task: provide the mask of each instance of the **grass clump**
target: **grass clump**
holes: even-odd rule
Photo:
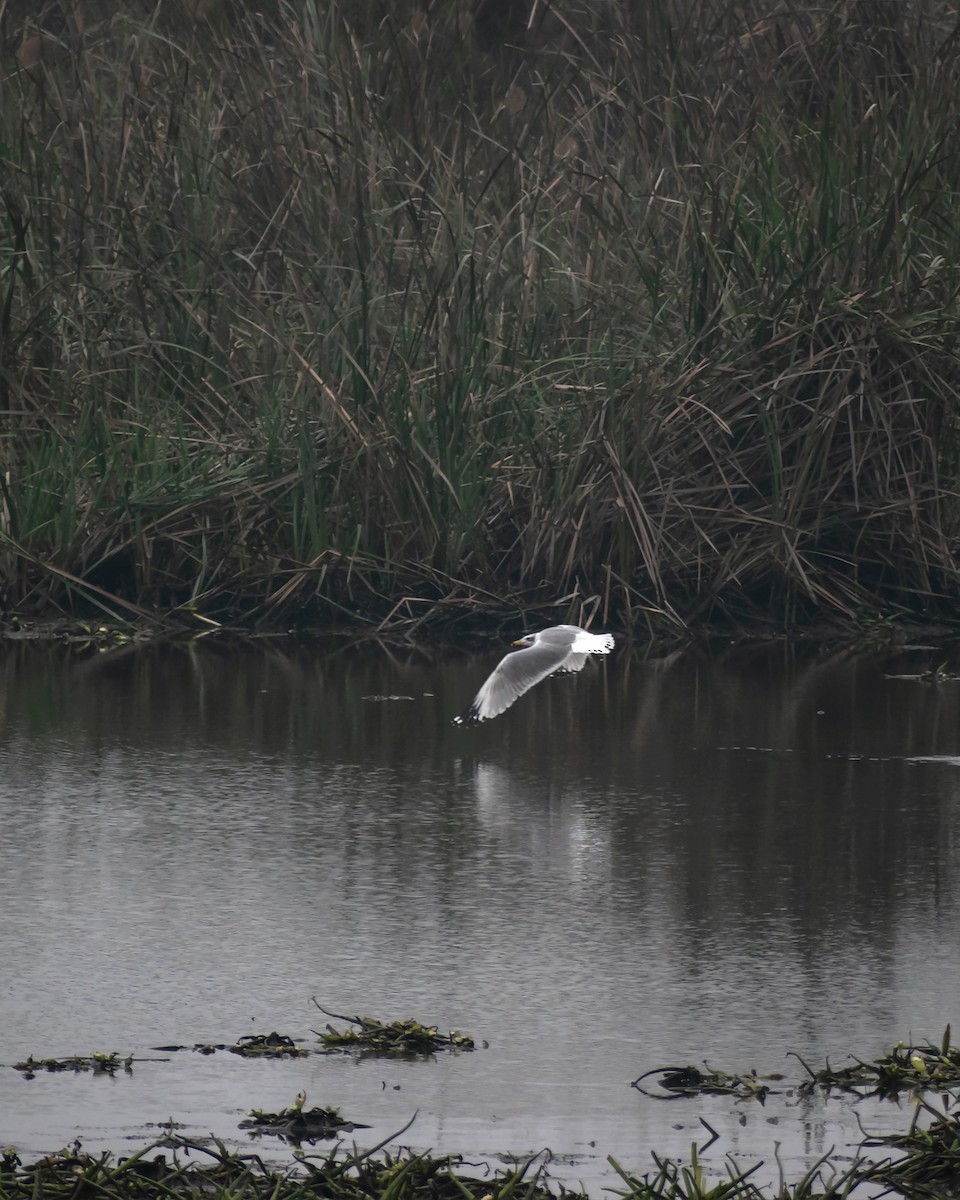
[[[907,1133],[885,1139],[882,1143],[896,1148],[904,1157],[878,1164],[871,1174],[871,1178],[888,1186],[902,1194],[913,1197],[941,1197],[955,1194],[960,1183],[960,1122],[956,1112],[939,1112],[931,1105],[922,1100],[917,1106],[914,1119]],[[927,1128],[918,1126],[918,1119],[922,1111],[933,1116],[933,1120]]]
[[[357,1028],[338,1030],[328,1024],[325,1030],[318,1034],[324,1048],[329,1051],[358,1051],[366,1054],[392,1056],[410,1056],[431,1055],[440,1049],[473,1050],[475,1045],[472,1037],[455,1030],[442,1035],[435,1026],[425,1026],[412,1018],[385,1023],[371,1017],[347,1017],[328,1012],[317,1004],[321,1011],[340,1020],[346,1021]]]
[[[7,17],[7,41],[21,49],[3,63],[0,160],[0,608],[23,613],[99,609],[132,622],[164,613],[184,622],[359,622],[409,631],[429,622],[536,607],[576,619],[599,608],[605,626],[684,629],[711,621],[795,626],[828,615],[853,623],[877,609],[906,616],[950,613],[958,590],[960,127],[955,38],[938,5],[858,1],[777,10],[727,0],[536,4],[290,3],[138,6],[105,18],[91,3],[85,20],[46,30]]]

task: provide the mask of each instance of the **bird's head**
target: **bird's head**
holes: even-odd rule
[[[532,646],[535,642],[535,635],[531,634],[528,634],[510,643],[515,646]]]

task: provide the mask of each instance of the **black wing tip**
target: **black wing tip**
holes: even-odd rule
[[[472,704],[460,714],[453,718],[453,724],[462,727],[468,727],[477,725],[483,720],[476,705]]]

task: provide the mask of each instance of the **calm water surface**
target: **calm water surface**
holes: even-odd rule
[[[617,1183],[606,1156],[641,1174],[651,1169],[650,1151],[686,1157],[708,1121],[719,1134],[707,1162],[781,1158],[796,1174],[833,1145],[841,1161],[861,1138],[857,1116],[872,1130],[905,1129],[911,1110],[797,1095],[802,1066],[880,1055],[899,1040],[938,1040],[948,1020],[960,1031],[960,683],[934,687],[886,676],[938,667],[946,652],[918,647],[882,657],[733,648],[652,662],[620,649],[577,676],[544,683],[501,718],[471,731],[450,724],[500,655],[328,645],[162,646],[102,653],[8,642],[0,650],[0,1142],[30,1156],[80,1138],[89,1150],[141,1146],[171,1116],[190,1133],[244,1141],[238,1123],[249,1109],[286,1107],[298,1093],[372,1127],[351,1136],[371,1146],[418,1115],[400,1144],[490,1161],[548,1148],[557,1156],[553,1175],[597,1194]],[[168,1043],[225,1042],[271,1029],[306,1039],[326,1022],[312,998],[336,1012],[418,1020],[470,1032],[487,1047],[418,1064],[319,1056],[275,1064],[150,1050]],[[786,1073],[765,1106],[708,1098],[659,1102],[628,1086],[644,1070],[706,1061],[715,1069]],[[105,1049],[168,1061],[137,1063],[129,1077],[47,1076],[27,1082],[9,1066],[23,1057],[93,1053]]]

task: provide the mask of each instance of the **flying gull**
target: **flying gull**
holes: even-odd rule
[[[593,634],[575,625],[558,625],[523,637],[514,643],[525,648],[507,654],[485,682],[469,706],[453,722],[460,725],[473,725],[496,717],[507,709],[522,695],[541,681],[554,674],[580,671],[590,654],[608,654],[614,646],[614,638],[608,633]]]

